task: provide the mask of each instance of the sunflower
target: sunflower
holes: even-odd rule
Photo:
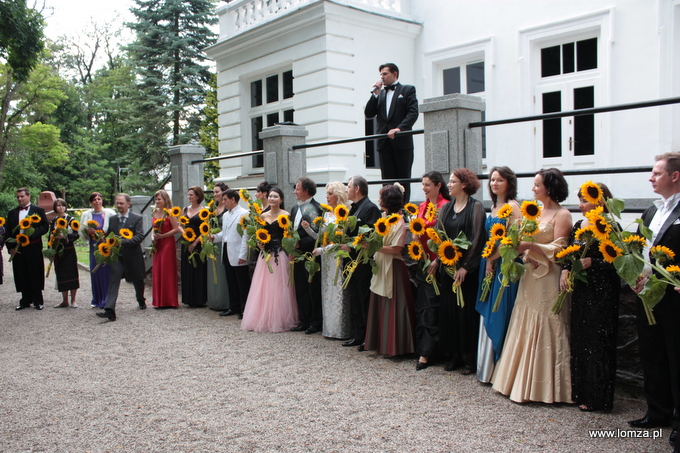
[[[129,229],[123,228],[125,229],[120,229],[119,233],[122,238],[125,239],[132,239],[134,235],[134,233]]]
[[[490,232],[490,238],[493,239],[499,239],[506,235],[506,228],[503,224],[499,223],[496,223],[491,227]]]
[[[443,242],[442,242],[438,250],[438,255],[440,260],[444,265],[451,266],[455,265],[459,260],[462,256],[462,254],[454,244],[448,240]]]
[[[4,226],[5,222],[6,222],[5,218],[1,217],[0,218],[0,227]]]
[[[538,228],[539,223],[538,220],[526,220],[523,222],[522,229],[522,234],[525,236],[532,236],[538,233],[539,229]]]
[[[513,241],[511,237],[506,236],[501,239],[501,244],[503,245],[507,245],[511,246],[513,245]]]
[[[616,257],[621,256],[622,250],[614,244],[614,243],[607,239],[608,240],[601,240],[600,243],[599,249],[602,254],[605,261],[609,263],[612,263]]]
[[[329,212],[334,211],[332,207],[326,204],[322,203],[321,202],[320,206],[323,212]]]
[[[73,219],[70,224],[71,229],[75,232],[79,231],[80,227],[80,223],[77,220]]]
[[[630,247],[636,250],[643,250],[646,245],[646,238],[642,237],[638,235],[631,235],[623,239],[623,242],[628,244],[629,246]]]
[[[387,217],[387,222],[391,225],[393,225],[398,222],[401,218],[402,217],[398,214],[395,213]]]
[[[512,214],[513,208],[510,204],[505,204],[505,205],[501,207],[497,213],[497,217],[501,219],[503,219],[507,218]]]
[[[92,228],[97,229],[99,226],[98,222],[94,220],[89,220],[86,222],[86,226],[89,228]]]
[[[208,208],[212,209],[213,206],[215,202],[214,198],[213,200],[210,200],[207,205]]]
[[[30,219],[31,218],[23,218],[19,223],[20,230],[21,229],[27,229],[31,227],[32,223]]]
[[[186,228],[183,234],[183,238],[187,241],[189,242],[193,242],[195,241],[197,236],[195,232],[192,228]]]
[[[422,259],[423,255],[423,248],[421,243],[417,239],[408,244],[407,247],[408,254],[411,259],[418,261]]]
[[[426,209],[425,214],[425,219],[429,222],[434,222],[436,219],[437,213],[438,211],[436,207],[433,203],[429,202]]]
[[[586,213],[586,218],[588,215],[595,216],[599,216],[603,214],[604,210],[605,209],[601,206],[597,206],[597,207],[591,210]]]
[[[592,231],[596,239],[600,241],[609,240],[609,235],[612,229],[611,225],[607,222],[605,218],[601,216],[594,216],[588,219],[591,221],[593,227]]]
[[[421,236],[426,230],[426,225],[424,220],[418,217],[413,217],[409,223],[409,229],[413,235],[417,236]]]
[[[257,230],[255,234],[256,238],[260,243],[265,244],[271,241],[271,236],[267,230],[262,228]]]
[[[279,225],[282,229],[286,230],[288,227],[290,223],[289,217],[283,214],[282,214],[277,217],[278,226]]]
[[[266,226],[267,224],[267,223],[262,217],[258,216],[255,217],[256,222],[263,226]]]
[[[52,248],[54,243],[55,238],[52,235],[49,240],[47,244],[48,248]]]
[[[181,216],[179,219],[180,224],[183,225],[187,225],[190,223],[190,219],[186,216]]]
[[[112,247],[116,245],[116,238],[112,237],[111,238],[107,238],[105,242],[103,243],[109,247]]]
[[[427,227],[426,232],[430,240],[431,240],[436,244],[441,244],[442,242],[441,238],[437,232],[437,231],[432,228],[428,228]]]
[[[103,243],[99,244],[98,249],[99,253],[104,257],[109,257],[111,253],[111,247],[106,243]]]
[[[346,206],[342,204],[338,204],[335,209],[334,212],[337,222],[346,220],[349,214],[349,211]]]
[[[381,218],[376,221],[374,225],[376,233],[377,233],[381,236],[385,236],[389,233],[390,227],[388,223],[386,218]]]
[[[283,236],[285,238],[291,238],[292,236],[292,235],[287,228],[285,231],[284,229]]]
[[[30,241],[30,238],[25,234],[21,233],[16,236],[16,242],[21,246],[25,246],[29,245]]]
[[[535,220],[539,218],[541,214],[542,208],[538,206],[537,201],[527,201],[529,200],[523,202],[520,208],[522,215],[525,219],[531,220]]]
[[[566,257],[571,254],[574,253],[578,252],[581,250],[581,246],[577,245],[578,244],[574,244],[572,245],[567,247],[562,250],[556,254],[556,258],[560,259]]]
[[[246,189],[240,189],[239,192],[240,199],[246,202],[248,201],[249,195],[249,194]]]
[[[599,205],[603,200],[603,193],[599,185],[590,181],[586,181],[580,188],[580,193],[583,198],[589,203],[595,205]]]
[[[328,245],[329,243],[328,237],[328,233],[326,232],[323,233],[322,242],[322,246],[324,247]]]
[[[207,220],[210,216],[210,212],[207,208],[203,208],[199,211],[198,215],[199,219],[203,221]]]
[[[55,227],[59,229],[63,229],[67,228],[68,224],[67,220],[66,219],[62,217],[58,217],[55,221]]]
[[[319,226],[323,225],[324,221],[324,218],[320,216],[318,216],[311,222]]]
[[[246,228],[246,224],[247,216],[245,215],[239,219],[239,225],[241,226],[242,230],[245,230]]]
[[[592,225],[582,228],[578,229],[575,233],[575,240],[580,241],[586,241],[589,239],[594,237],[594,234]]]
[[[667,247],[659,245],[655,245],[650,250],[650,255],[653,259],[661,264],[663,264],[674,259],[676,253]]]
[[[359,234],[354,240],[352,245],[354,246],[358,246],[363,240],[364,236],[363,234]]]
[[[418,206],[412,203],[407,203],[404,207],[404,209],[409,215],[414,216],[418,214]]]
[[[210,227],[208,223],[206,222],[202,222],[199,226],[199,231],[201,235],[206,235],[210,234]]]
[[[262,213],[262,206],[258,203],[252,203],[252,206],[254,210],[257,214],[257,215],[261,215]]]
[[[488,258],[492,255],[495,250],[496,246],[496,241],[494,240],[490,240],[486,242],[485,247],[481,255],[483,259],[484,258]]]
[[[181,209],[179,206],[175,206],[169,209],[170,213],[170,214],[175,217],[179,217],[181,213]]]
[[[671,265],[665,268],[665,270],[671,274],[674,278],[679,278],[680,276],[680,266],[676,265]]]

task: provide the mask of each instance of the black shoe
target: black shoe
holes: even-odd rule
[[[17,311],[20,310],[27,308],[30,308],[30,306],[23,305],[19,305],[14,309],[17,310]]]
[[[243,319],[243,314],[241,313],[238,314],[238,319],[241,320]]]
[[[629,426],[636,428],[646,428],[644,429],[659,427],[667,427],[671,424],[666,420],[659,420],[653,419],[647,416],[643,417],[644,418],[633,420],[628,422]]]
[[[235,310],[229,309],[225,311],[224,311],[218,315],[223,316],[231,316],[239,313]]]
[[[305,334],[308,335],[314,334],[319,332],[321,330],[318,328],[313,326],[309,326],[305,331]]]
[[[357,347],[357,351],[362,352],[364,352],[366,350],[365,347],[365,343],[363,343]]]
[[[678,435],[678,430],[676,429],[672,429],[672,430],[669,437],[669,443],[673,448],[674,446],[675,448]],[[680,447],[680,445],[677,446]]]
[[[299,325],[291,329],[292,332],[300,332],[305,331],[310,327],[302,324]]]
[[[37,310],[43,310],[44,308],[44,306],[42,305],[36,305],[35,308]]]
[[[146,309],[147,307],[148,306],[144,303],[140,303],[139,305],[139,309],[142,310]]]
[[[107,309],[103,312],[99,312],[95,315],[101,318],[105,318],[109,320],[110,321],[115,321],[116,319],[116,315],[114,310],[110,309]]]
[[[416,367],[416,371],[419,371],[428,368],[429,364],[430,363],[424,362],[422,362],[418,361]]]
[[[343,343],[342,344],[343,347],[348,347],[357,346],[362,344],[362,341],[355,339],[350,339],[350,340]]]

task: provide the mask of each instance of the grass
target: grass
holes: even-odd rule
[[[78,259],[78,262],[89,266],[89,244],[85,243],[81,240],[75,242],[75,246]]]

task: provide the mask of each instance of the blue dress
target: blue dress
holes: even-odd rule
[[[482,281],[485,277],[486,259],[482,258],[480,263],[479,282],[479,288],[477,296],[476,310],[480,315],[480,330],[478,343],[477,376],[478,380],[486,383],[490,382],[496,362],[500,357],[508,326],[517,293],[518,283],[510,283],[503,293],[498,311],[493,312],[493,307],[501,285],[502,274],[500,272],[500,258],[496,261],[497,268],[486,302],[479,300],[482,292]],[[485,223],[486,237],[488,241],[491,228],[498,223],[502,223],[506,221],[497,217],[488,216]]]

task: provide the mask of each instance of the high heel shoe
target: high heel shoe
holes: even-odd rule
[[[429,364],[428,362],[422,362],[418,361],[416,365],[416,371],[419,371],[428,368]]]

